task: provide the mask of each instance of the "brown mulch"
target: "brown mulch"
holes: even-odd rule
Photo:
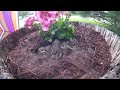
[[[89,29],[88,29],[79,25],[78,23],[73,23],[75,27],[75,38],[69,41],[63,41],[55,40],[52,44],[45,46],[43,46],[42,38],[39,36],[38,31],[33,32],[26,35],[22,38],[19,41],[18,46],[13,49],[8,55],[6,61],[6,63],[10,71],[16,78],[35,79],[93,79],[98,78],[106,73],[110,65],[111,56],[109,50],[109,48],[105,40],[100,34],[100,33],[93,31],[95,30]]]

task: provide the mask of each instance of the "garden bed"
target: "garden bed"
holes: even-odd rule
[[[2,53],[3,58],[11,74],[16,78],[27,78],[34,79],[32,78],[47,79],[93,79],[102,77],[107,71],[110,67],[111,59],[111,55],[109,51],[109,47],[106,42],[104,38],[104,37],[101,36],[99,32],[95,32],[94,30],[81,26],[79,23],[75,22],[77,23],[73,23],[75,27],[75,36],[72,40],[68,41],[60,41],[56,39],[53,43],[45,45],[43,42],[41,37],[39,37],[38,31],[34,30],[31,32],[28,30],[22,29],[21,32],[20,31],[18,35],[11,35],[12,38],[14,42],[9,42],[6,46],[10,48],[5,52],[9,54]],[[2,41],[6,41],[10,40],[10,38],[6,38],[6,39]],[[24,33],[25,31],[24,35],[22,36],[23,31]],[[28,31],[29,31],[29,33],[25,33]]]

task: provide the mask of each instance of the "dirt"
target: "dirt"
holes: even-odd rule
[[[43,41],[41,37],[39,36],[38,31],[33,32],[26,35],[22,38],[19,41],[18,46],[13,49],[8,55],[6,61],[6,63],[9,69],[10,73],[12,73],[13,74],[15,78],[24,79],[95,79],[100,77],[105,74],[108,69],[109,69],[111,57],[109,50],[109,48],[105,40],[100,34],[99,32],[95,32],[94,30],[85,28],[86,27],[79,26],[79,24],[77,23],[72,23],[75,27],[75,37],[69,41],[60,41],[56,39],[52,44],[45,46],[43,45]]]

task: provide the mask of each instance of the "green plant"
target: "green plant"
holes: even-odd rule
[[[70,25],[69,21],[70,15],[69,13],[65,13],[61,12],[59,13],[55,11],[36,11],[36,17],[30,17],[26,20],[25,27],[32,28],[34,27],[35,28],[37,27],[40,33],[40,36],[43,38],[44,42],[52,42],[56,39],[63,40],[71,40],[69,39],[73,38],[74,32],[74,27],[71,25]],[[39,23],[34,23],[37,21]],[[37,20],[36,18],[37,16]]]
[[[69,24],[69,17],[66,17],[65,19],[61,17],[55,22],[55,23],[50,26],[49,31],[45,32],[42,30],[40,30],[40,34],[44,39],[45,42],[53,42],[54,39],[65,40],[70,40],[68,39],[73,38],[74,28],[73,26]]]

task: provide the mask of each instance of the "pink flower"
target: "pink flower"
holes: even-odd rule
[[[46,24],[46,25],[50,23],[49,19],[47,18],[43,18],[43,23],[40,24]]]
[[[32,27],[33,22],[38,21],[34,18],[36,17],[29,17],[26,21],[24,26],[29,28],[33,28]]]
[[[48,31],[49,29],[49,25],[47,25],[43,24],[42,27],[43,32],[44,31]]]
[[[43,32],[44,31],[48,31],[49,29],[50,24],[54,24],[56,19],[57,18],[59,14],[58,15],[58,11],[35,11],[35,14],[36,18],[40,23],[42,27]]]
[[[58,11],[35,11],[35,15],[33,17],[29,17],[26,21],[25,25],[24,26],[31,28],[34,21],[39,21],[41,25],[43,31],[48,31],[51,24],[54,24],[59,15]]]
[[[50,20],[50,23],[53,24],[55,23],[55,20]]]

